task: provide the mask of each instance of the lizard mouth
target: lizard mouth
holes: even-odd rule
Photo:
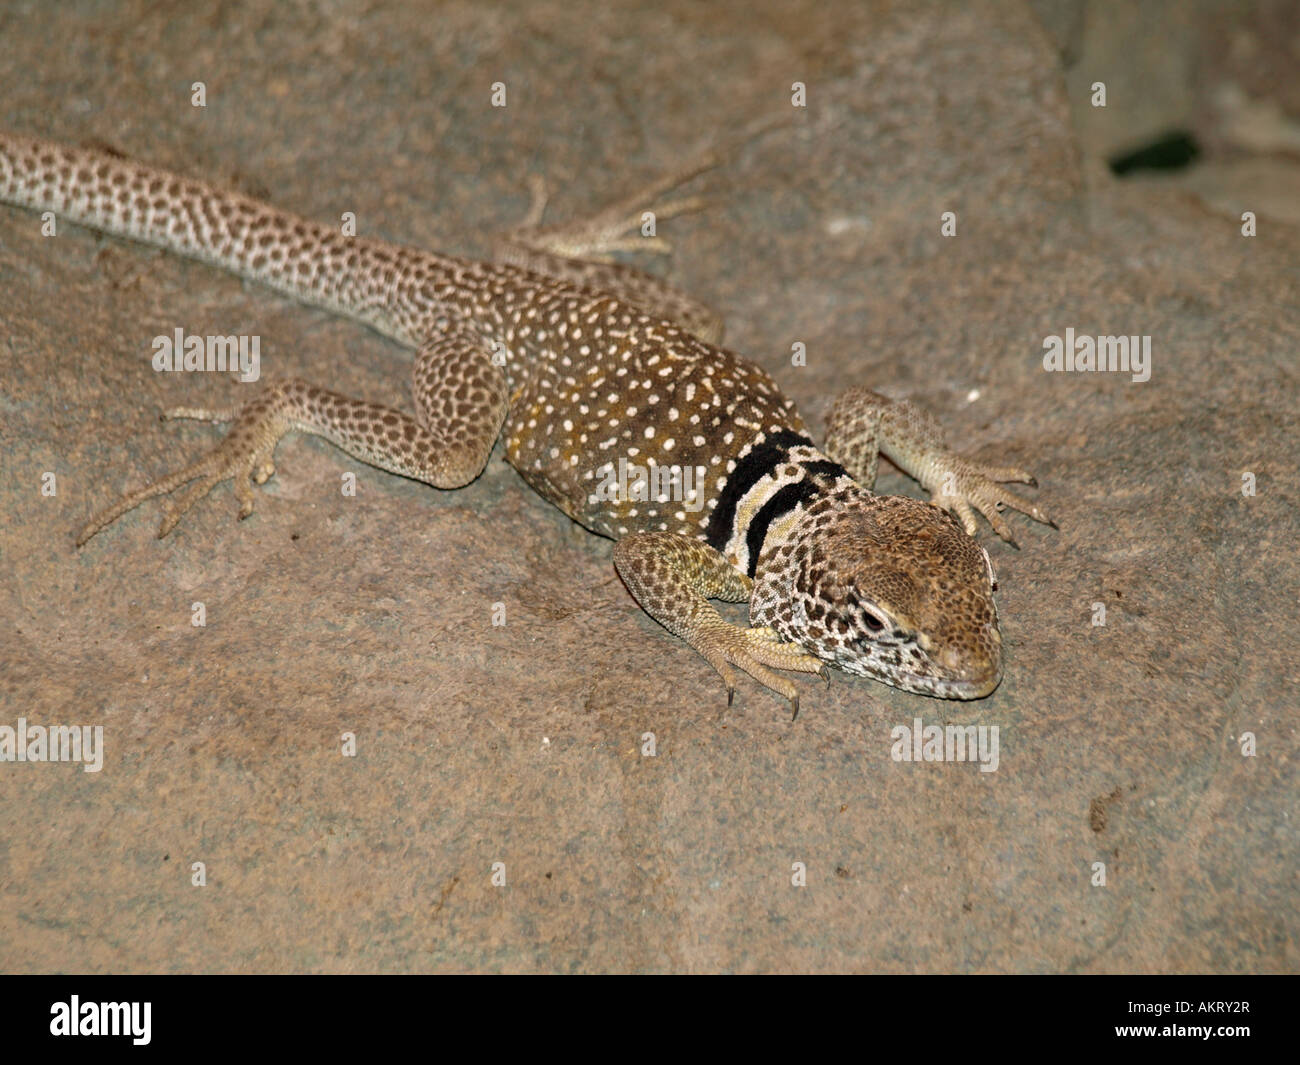
[[[945,699],[972,700],[988,697],[999,685],[1002,678],[1000,664],[984,672],[973,675],[948,672],[924,673],[907,670],[888,672],[863,671],[865,675],[903,691]]]
[[[891,679],[887,682],[911,692],[949,699],[970,700],[985,698],[999,686],[1002,678],[1000,669],[994,669],[986,674],[974,677],[931,675],[909,672]]]
[[[871,678],[907,692],[947,699],[970,700],[985,698],[999,686],[1003,673],[1000,653],[995,653],[982,661],[964,662],[949,654],[951,665],[946,665],[913,646],[909,655],[890,654],[887,658],[874,653],[867,656],[838,654],[822,655],[847,673]],[[922,668],[906,668],[905,661]]]
[[[1002,678],[1000,669],[983,679],[951,681],[945,683],[951,685],[950,692],[946,697],[967,700],[981,699],[990,695],[1000,684]]]

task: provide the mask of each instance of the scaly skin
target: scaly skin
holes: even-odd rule
[[[79,546],[146,499],[189,486],[167,506],[158,534],[164,536],[216,483],[233,478],[242,519],[254,511],[254,488],[272,475],[276,442],[293,428],[320,435],[366,463],[446,489],[464,486],[480,474],[496,440],[504,434],[506,457],[534,489],[588,529],[616,540],[615,567],[646,612],[689,643],[720,672],[731,694],[738,667],[798,706],[797,689],[774,669],[826,675],[825,663],[911,691],[956,698],[982,698],[1000,682],[1002,662],[991,562],[974,539],[973,505],[1009,540],[1000,509],[1007,504],[1045,522],[1045,514],[996,482],[1033,480],[1025,471],[982,467],[949,451],[933,423],[909,406],[854,388],[835,406],[824,452],[815,447],[798,412],[761,368],[718,346],[722,322],[709,309],[656,279],[606,259],[605,252],[632,247],[626,233],[640,218],[628,200],[581,227],[541,229],[539,203],[526,226],[504,238],[495,263],[459,259],[341,233],[245,197],[97,152],[0,134],[0,200],[212,263],[305,302],[351,317],[414,349],[413,415],[292,380],[272,383],[236,410],[179,409],[170,415],[234,423],[222,443],[178,472],[136,491],[91,518],[76,539]],[[923,483],[939,506],[871,493],[880,450]],[[604,490],[621,459],[640,467],[700,471],[699,478],[626,493]],[[707,600],[749,600],[752,629],[729,624]],[[697,165],[655,186],[659,194],[703,168]],[[688,199],[660,207],[663,217],[699,206]]]

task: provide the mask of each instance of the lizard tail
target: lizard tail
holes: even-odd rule
[[[382,332],[406,339],[387,313],[398,280],[399,249],[382,241],[358,238],[247,197],[163,170],[145,166],[99,151],[0,133],[0,201],[45,212],[107,233],[164,248],[252,279],[293,297],[370,324]]]

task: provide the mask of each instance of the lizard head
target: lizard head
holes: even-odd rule
[[[907,497],[886,497],[840,487],[813,500],[780,544],[765,544],[755,574],[751,621],[775,629],[781,637],[851,674],[869,676],[907,691],[947,698],[972,699],[989,695],[1001,681],[1001,640],[994,597],[995,579],[989,556],[952,515],[930,504]]]

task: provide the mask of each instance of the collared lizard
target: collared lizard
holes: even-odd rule
[[[235,193],[89,149],[0,134],[0,199],[210,263],[365,324],[413,349],[413,415],[297,380],[277,381],[228,411],[180,408],[164,415],[232,424],[220,444],[182,469],[129,494],[90,519],[75,540],[79,546],[148,498],[180,491],[166,505],[158,536],[164,536],[218,483],[232,478],[241,519],[254,512],[255,488],[274,473],[273,455],[279,439],[293,429],[319,435],[371,465],[445,489],[461,488],[480,475],[498,438],[504,435],[506,457],[531,487],[588,530],[615,540],[614,567],[644,611],[698,651],[722,676],[732,701],[737,667],[799,707],[796,687],[775,669],[829,676],[826,663],[914,692],[952,698],[986,697],[1002,679],[1002,650],[990,557],[975,539],[977,509],[1008,542],[1004,505],[1051,524],[1039,507],[1002,486],[1007,482],[1036,483],[1023,469],[986,466],[950,451],[935,423],[911,405],[853,387],[834,404],[820,450],[794,405],[759,366],[721,347],[721,322],[709,309],[657,279],[612,260],[608,252],[627,248],[640,212],[620,203],[583,226],[543,228],[539,200],[527,223],[501,242],[498,259],[478,262],[352,236]],[[932,503],[871,492],[881,451],[931,493]],[[661,473],[656,494],[596,491],[622,460]],[[709,599],[749,603],[750,627],[726,622]],[[702,168],[694,167],[649,190],[657,196]],[[704,471],[687,494],[674,470]],[[661,207],[660,218],[697,205],[681,199]]]

